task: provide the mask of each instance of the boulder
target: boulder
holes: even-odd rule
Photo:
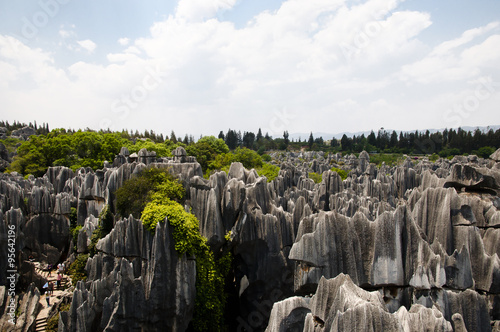
[[[498,149],[494,152],[494,153],[489,156],[489,158],[497,162],[500,162],[500,148]]]

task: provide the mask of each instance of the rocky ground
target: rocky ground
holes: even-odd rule
[[[181,179],[188,195],[186,206],[200,220],[200,230],[216,253],[226,242],[224,235],[231,230],[230,246],[234,256],[233,269],[229,283],[228,330],[233,331],[453,331],[500,331],[500,149],[487,160],[472,156],[436,161],[406,159],[394,167],[372,165],[366,152],[356,156],[325,155],[321,152],[275,153],[272,161],[281,167],[278,178],[270,181],[234,162],[228,173],[219,172],[204,180],[199,164],[180,149],[172,159],[159,159],[145,150],[133,157],[123,148],[120,155],[102,170],[79,169],[76,173],[64,167],[51,167],[43,178],[26,178],[13,174],[0,176],[0,258],[0,284],[6,284],[6,237],[8,225],[15,225],[20,277],[17,287],[27,290],[16,297],[22,312],[16,328],[5,322],[5,314],[0,321],[3,331],[31,330],[41,308],[39,288],[45,280],[26,259],[31,255],[37,260],[52,263],[74,259],[74,244],[69,241],[69,217],[71,207],[77,207],[80,230],[75,252],[85,252],[100,213],[106,204],[115,212],[115,191],[134,174],[148,165],[167,168]],[[158,225],[154,235],[147,231],[139,220],[131,217],[116,221],[114,229],[96,245],[98,252],[86,265],[88,280],[75,286],[69,311],[60,313],[59,331],[183,331],[189,327],[194,308],[196,271],[194,258],[175,253],[171,227],[165,223]],[[321,183],[316,183],[307,176],[312,171],[323,175]],[[351,171],[344,181],[331,167]],[[0,311],[5,312],[8,299],[4,290]]]

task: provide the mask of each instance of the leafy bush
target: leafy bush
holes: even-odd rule
[[[337,172],[341,178],[342,180],[346,180],[348,176],[349,172],[350,171],[346,171],[335,167],[333,167],[332,166],[331,171]]]
[[[156,143],[149,139],[141,140],[143,139],[138,139],[133,145],[130,141],[126,146],[130,153],[138,153],[141,149],[145,148],[149,151],[155,151],[158,158],[159,157],[172,157],[171,151],[176,148],[172,148],[169,140],[167,143]]]
[[[445,158],[451,157],[450,160],[453,156],[457,155],[460,155],[461,153],[459,149],[457,148],[453,148],[451,149],[444,149],[438,153],[440,157]]]
[[[32,174],[38,177],[43,176],[49,166],[65,166],[75,170],[81,167],[90,167],[95,170],[102,167],[105,160],[112,161],[121,148],[130,141],[122,138],[119,134],[88,132],[79,131],[74,133],[67,133],[62,129],[56,129],[46,135],[32,136],[29,141],[23,142],[17,149],[17,155],[9,168],[9,171],[16,171],[22,174]]]
[[[58,331],[59,315],[59,312],[62,312],[69,311],[71,305],[69,302],[68,304],[64,304],[59,307],[58,313],[54,314],[47,322],[46,329],[45,331],[56,332]]]
[[[271,182],[273,180],[278,176],[280,169],[279,167],[271,164],[265,163],[264,163],[262,167],[263,168],[258,169],[257,172],[260,176],[266,176],[267,180],[267,182]]]
[[[208,161],[208,165],[205,173],[205,177],[208,178],[213,172],[217,170],[221,171],[228,171],[230,166],[233,162],[241,162],[245,168],[249,169],[254,168],[259,168],[263,166],[262,157],[256,152],[247,148],[241,148],[239,147],[232,152],[217,154],[213,159]]]
[[[398,163],[403,157],[401,154],[385,154],[381,153],[379,154],[371,154],[370,157],[370,163],[374,163],[378,165],[378,166],[382,165],[384,161],[386,165],[391,166],[397,165]]]
[[[272,158],[271,156],[267,154],[263,154],[262,156],[262,160],[265,162],[269,162],[273,159]]]
[[[435,153],[433,153],[429,158],[430,161],[434,162],[438,160],[439,159],[439,155]]]
[[[73,241],[74,249],[76,250],[78,239],[79,232],[82,228],[82,226],[80,225],[78,225],[74,227],[70,227],[70,234]]]
[[[203,137],[195,143],[190,145],[186,148],[186,152],[190,155],[195,157],[202,168],[203,172],[206,172],[209,168],[209,164],[214,161],[217,156],[221,154],[228,153],[229,149],[224,140],[212,136]]]
[[[263,164],[262,159],[260,155],[254,151],[247,148],[238,148],[233,152],[234,156],[234,160],[233,161],[242,163],[244,167],[248,169],[262,167]]]
[[[199,223],[195,216],[185,211],[181,205],[167,198],[161,192],[153,195],[152,201],[147,204],[142,214],[141,219],[146,228],[153,232],[159,222],[163,222],[166,217],[173,230],[173,237],[175,241],[175,249],[180,254],[196,255],[196,295],[193,325],[194,329],[200,331],[221,331],[223,324],[223,316],[226,299],[224,288],[225,276],[228,272],[231,265],[232,259],[230,255],[225,255],[217,263],[206,241],[199,233]]]
[[[486,147],[482,147],[478,149],[477,153],[476,153],[478,157],[485,158],[485,159],[490,157],[489,156],[495,152],[497,150],[493,147],[487,146]]]
[[[71,276],[73,286],[74,284],[75,286],[77,282],[81,280],[85,281],[87,277],[87,275],[85,269],[86,264],[89,257],[89,255],[87,254],[79,254],[76,259],[70,266],[68,270],[68,272]]]
[[[322,179],[322,174],[319,174],[314,172],[310,172],[308,175],[309,178],[313,179],[315,183],[321,183]]]
[[[116,191],[117,203],[117,212],[124,217],[128,217],[131,213],[135,218],[139,218],[146,204],[151,201],[150,195],[154,192],[160,190],[166,194],[171,199],[181,201],[185,194],[184,187],[165,169],[151,167],[143,170],[136,176],[124,182],[123,186]]]

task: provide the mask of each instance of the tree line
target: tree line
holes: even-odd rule
[[[218,137],[210,136],[201,137],[196,142],[193,136],[186,135],[180,140],[172,130],[170,136],[156,133],[152,130],[112,132],[108,130],[94,131],[88,128],[84,130],[56,129],[49,132],[48,123],[38,127],[36,123],[31,124],[37,133],[26,142],[10,138],[0,141],[10,149],[18,150],[8,170],[24,174],[43,175],[48,167],[60,165],[77,169],[81,167],[90,167],[94,169],[102,167],[104,161],[112,161],[122,146],[126,146],[131,152],[137,152],[143,148],[156,152],[158,157],[171,157],[171,151],[179,146],[184,147],[189,155],[195,156],[202,166],[204,172],[208,175],[213,171],[228,167],[232,161],[241,161],[248,167],[260,168],[269,156],[264,152],[275,150],[286,150],[291,151],[312,150],[329,152],[358,153],[365,150],[371,153],[412,154],[422,154],[446,157],[462,154],[474,154],[486,158],[500,146],[500,130],[482,131],[478,129],[471,131],[448,129],[431,133],[430,131],[401,132],[381,130],[369,134],[350,137],[345,135],[340,139],[325,140],[321,137],[314,137],[312,131],[307,139],[291,140],[288,131],[284,131],[281,137],[274,138],[259,128],[257,133],[228,129],[227,132],[220,131]],[[15,121],[11,124],[5,121],[0,121],[0,127],[7,127],[7,134],[28,125]]]
[[[500,129],[493,131],[493,129],[484,132],[479,129],[468,131],[459,128],[457,129],[446,129],[432,133],[428,130],[420,132],[390,132],[382,129],[377,132],[371,131],[368,136],[362,135],[350,137],[344,134],[340,140],[335,139],[325,140],[320,136],[315,138],[311,132],[307,140],[290,140],[288,131],[284,131],[282,137],[274,138],[267,134],[263,135],[260,128],[257,133],[237,131],[230,129],[225,133],[221,130],[217,138],[223,139],[231,150],[240,147],[244,147],[256,151],[260,154],[266,151],[273,150],[312,150],[330,152],[359,153],[364,150],[373,153],[420,154],[437,154],[442,157],[463,154],[476,154],[482,157],[487,157],[500,146]]]

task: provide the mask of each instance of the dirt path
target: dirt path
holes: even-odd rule
[[[56,285],[57,277],[57,271],[52,271],[49,273],[45,271],[40,268],[40,263],[35,262],[35,269],[36,273],[46,278],[48,282],[52,281],[54,285],[54,289],[53,293],[50,297],[50,305],[52,306],[58,303],[62,298],[67,288],[71,287],[71,279],[69,275],[63,273],[63,278],[61,284],[61,288],[57,289]],[[42,309],[38,314],[36,318],[36,331],[45,331],[46,328],[48,315],[51,308],[47,304],[45,295],[40,296],[40,302]]]

